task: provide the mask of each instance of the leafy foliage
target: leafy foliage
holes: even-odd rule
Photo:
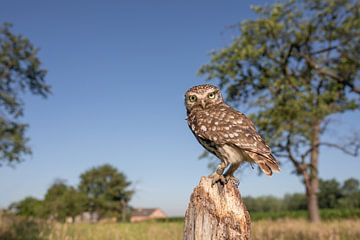
[[[87,200],[86,196],[72,187],[67,185],[62,181],[56,181],[48,190],[45,196],[44,202],[44,206],[45,216],[61,221],[63,221],[68,217],[74,217],[80,214],[85,211],[86,204]]]
[[[29,217],[42,217],[43,213],[43,210],[42,201],[39,200],[33,197],[26,197],[26,198],[18,202],[11,204],[9,208],[15,210],[17,214],[22,216]]]
[[[350,178],[344,181],[344,182],[341,190],[343,195],[346,196],[351,196],[351,195],[356,193],[360,191],[360,184],[359,180],[358,180],[354,178]]]
[[[343,208],[349,208],[351,209],[360,208],[360,187],[359,180],[358,180],[354,178],[351,178],[346,180],[343,184],[341,188],[341,192],[342,198],[339,199],[338,203],[338,207]]]
[[[9,163],[13,163],[21,161],[24,154],[30,154],[32,149],[27,145],[28,139],[25,134],[28,125],[19,121],[19,117],[23,116],[24,104],[22,100],[22,94],[29,92],[34,95],[39,95],[46,98],[50,92],[50,87],[45,81],[46,71],[41,67],[41,63],[37,55],[38,51],[28,39],[20,35],[16,35],[12,33],[10,24],[0,25],[0,109],[1,113],[0,118],[0,161]]]
[[[345,1],[317,1],[292,1],[282,4],[278,3],[271,7],[254,7],[255,12],[259,14],[259,19],[251,21],[245,21],[240,26],[241,35],[228,47],[213,53],[211,62],[200,69],[200,74],[206,74],[209,79],[219,79],[221,87],[226,90],[228,100],[236,104],[243,103],[253,107],[257,112],[252,116],[261,132],[279,156],[286,155],[298,156],[302,164],[310,154],[313,129],[314,123],[322,122],[322,133],[327,125],[325,120],[329,115],[359,108],[359,99],[350,96],[345,80],[351,85],[358,81],[359,71],[359,57],[360,37],[359,2]],[[337,76],[341,76],[345,79],[339,82],[323,71],[336,72]],[[287,142],[291,142],[289,153],[287,149]],[[299,149],[306,149],[301,155]]]
[[[299,193],[295,193],[293,194],[287,194],[284,196],[283,203],[286,209],[287,210],[291,211],[296,210],[305,210],[307,209],[306,196],[303,194]]]
[[[128,190],[131,183],[127,180],[125,175],[112,166],[106,164],[99,167],[90,169],[81,175],[81,181],[78,188],[67,185],[64,180],[57,180],[50,186],[45,195],[44,200],[39,200],[32,197],[28,197],[18,202],[11,204],[9,208],[18,215],[29,217],[52,219],[63,221],[68,217],[74,218],[85,212],[95,213],[101,217],[123,217],[122,220],[125,220],[126,214],[128,214],[128,203],[135,191]]]
[[[253,221],[268,219],[276,220],[277,219],[306,219],[307,217],[307,212],[304,210],[298,210],[296,211],[288,211],[266,212],[256,212],[250,213]],[[320,212],[321,218],[324,220],[347,219],[359,219],[360,217],[360,209],[321,209]]]
[[[318,161],[320,146],[334,147],[350,155],[357,156],[360,148],[359,137],[349,138],[342,143],[326,142],[321,140],[321,135],[325,133],[330,122],[330,117],[338,113],[359,109],[360,99],[360,87],[359,83],[360,57],[360,2],[349,0],[331,0],[301,1],[292,0],[268,6],[254,6],[253,10],[260,16],[255,20],[243,21],[239,26],[240,34],[229,46],[211,54],[211,62],[201,67],[199,73],[207,76],[209,80],[217,79],[221,88],[226,89],[227,100],[237,105],[241,104],[252,108],[252,117],[262,135],[271,146],[275,155],[292,163],[296,174],[303,178],[309,202],[310,215],[317,215]],[[314,221],[319,220],[315,216]]]
[[[321,180],[320,178],[319,185],[319,195],[318,193],[319,199],[319,204],[320,208],[335,208],[339,199],[341,198],[341,193],[340,186],[339,182],[335,179],[327,180]]]
[[[80,176],[81,179],[79,187],[79,190],[83,193],[88,197],[88,210],[91,212],[96,212],[102,216],[119,216],[127,206],[134,192],[128,189],[131,184],[132,183],[126,180],[126,176],[115,168],[107,164],[91,169],[87,171]]]
[[[258,197],[244,197],[243,199],[247,208],[250,212],[253,211],[265,212],[274,211],[278,211],[283,210],[284,205],[283,204],[283,200],[272,196],[262,196]]]
[[[320,178],[319,191],[318,195],[319,199],[319,204],[321,209],[350,209],[348,210],[360,209],[360,195],[359,180],[350,177],[341,184],[335,179],[324,180]],[[258,212],[284,212],[301,211],[307,209],[307,200],[305,194],[299,193],[294,193],[292,194],[287,194],[282,198],[278,198],[271,196],[249,197],[244,197],[243,199],[248,209],[251,213]]]

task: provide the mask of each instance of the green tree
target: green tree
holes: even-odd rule
[[[286,194],[283,199],[284,208],[287,210],[291,211],[296,210],[307,210],[306,197],[304,194],[300,193],[295,193],[293,194]]]
[[[359,180],[358,180],[354,178],[350,178],[346,180],[345,180],[342,186],[341,187],[341,191],[342,197],[338,202],[338,206],[341,208],[360,208],[360,193]]]
[[[359,180],[358,180],[354,178],[350,178],[346,180],[345,180],[341,188],[341,191],[344,196],[347,196],[356,193],[360,191],[360,185]]]
[[[25,135],[28,125],[19,121],[19,118],[23,115],[24,107],[24,103],[21,98],[24,93],[29,92],[34,95],[39,95],[46,98],[50,92],[50,88],[45,81],[46,71],[41,67],[41,63],[37,55],[38,51],[28,39],[20,35],[16,35],[12,33],[10,24],[4,24],[0,26],[0,109],[1,113],[0,118],[0,167],[2,162],[11,163],[20,162],[25,154],[30,154],[32,149],[27,145],[28,139]]]
[[[18,202],[11,204],[9,208],[14,211],[18,215],[29,217],[42,217],[43,215],[43,210],[42,201],[37,199],[33,197],[26,197],[26,198]]]
[[[336,208],[338,204],[338,200],[342,197],[341,193],[340,184],[336,179],[332,179],[328,180],[319,179],[319,191],[318,195],[319,199],[319,207],[322,208]]]
[[[359,145],[357,136],[348,139],[349,143],[326,142],[321,137],[326,131],[330,123],[330,117],[336,114],[358,109],[360,101],[359,95],[360,41],[360,2],[348,0],[311,0],[300,1],[293,0],[264,7],[257,6],[252,9],[260,16],[254,20],[245,21],[240,24],[240,34],[228,47],[212,53],[211,62],[200,69],[200,74],[206,74],[208,79],[218,79],[220,87],[226,90],[227,99],[236,105],[240,104],[244,107],[252,107],[252,117],[258,127],[260,132],[271,146],[276,156],[292,163],[296,174],[300,176],[305,186],[309,219],[315,222],[320,220],[317,192],[319,183],[318,179],[319,173],[318,169],[320,146],[334,147],[354,156],[358,155]]]
[[[248,210],[251,212],[274,212],[278,211],[283,210],[283,206],[282,199],[277,198],[273,196],[266,196],[252,197],[248,196],[250,197],[244,197],[244,201]]]
[[[64,181],[58,179],[48,190],[45,196],[44,201],[44,211],[46,216],[60,221],[64,221],[68,216],[73,218],[86,210],[87,197],[82,193],[78,191],[73,187],[66,185]]]
[[[98,213],[100,217],[109,216],[122,217],[122,220],[124,220],[128,204],[134,192],[129,189],[131,182],[127,180],[126,176],[111,165],[106,164],[101,166],[93,168],[80,175],[81,180],[79,187],[80,191],[87,195],[88,201],[88,211]]]

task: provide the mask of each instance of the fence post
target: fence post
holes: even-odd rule
[[[236,184],[232,182],[230,182],[224,186],[219,184],[211,186],[211,179],[208,177],[202,177],[199,184],[194,190],[191,196],[189,204],[185,215],[184,240],[245,240],[249,240],[250,238],[251,223],[250,216],[243,202],[238,188]]]

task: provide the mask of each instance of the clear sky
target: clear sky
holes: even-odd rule
[[[10,22],[14,24],[13,31],[27,36],[40,50],[39,54],[44,66],[48,71],[47,82],[52,85],[53,95],[46,100],[36,97],[26,96],[25,116],[22,120],[30,124],[28,134],[33,155],[14,168],[0,167],[0,207],[6,207],[10,203],[30,195],[41,198],[55,179],[66,179],[71,186],[79,183],[79,174],[94,166],[109,163],[125,173],[138,191],[130,203],[135,207],[160,207],[170,215],[183,215],[191,193],[202,175],[208,175],[207,160],[197,160],[203,150],[186,125],[183,94],[191,86],[204,83],[204,78],[195,75],[199,67],[209,61],[209,52],[227,45],[237,32],[228,27],[254,15],[249,8],[251,4],[271,3],[272,1],[229,0],[225,1],[212,0],[182,1],[149,0],[99,1],[36,1],[0,0],[0,22]],[[286,193],[301,192],[303,188],[299,179],[291,173],[291,165],[284,164],[282,173],[269,178],[265,176],[258,177],[256,170],[245,168],[240,178],[240,187],[242,194],[255,196],[269,194],[280,196]],[[322,149],[320,160],[320,176],[324,178],[335,177],[340,180],[350,177],[359,177],[360,161],[332,150]],[[338,140],[342,130],[359,128],[360,113],[356,112],[337,117],[332,132],[327,136],[334,140]]]

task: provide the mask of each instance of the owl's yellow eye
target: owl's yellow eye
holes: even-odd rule
[[[209,93],[208,96],[209,99],[214,99],[215,97],[215,93],[213,92],[211,93]]]
[[[192,102],[196,102],[197,101],[197,97],[194,95],[190,95],[189,97],[189,101]]]

